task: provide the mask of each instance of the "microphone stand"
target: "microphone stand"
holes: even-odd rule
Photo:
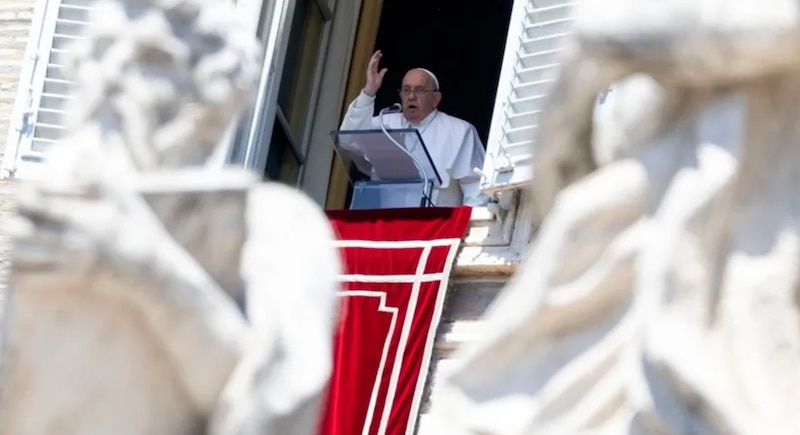
[[[397,113],[399,104],[395,103],[394,105],[383,109],[379,112],[379,120],[382,131],[386,137],[411,159],[418,171],[422,176],[424,180],[422,195],[423,197],[430,206],[435,207],[429,195],[433,193],[428,191],[429,186],[432,187],[427,173],[419,162],[417,158],[402,145],[395,140],[387,131],[383,118],[385,113]]]

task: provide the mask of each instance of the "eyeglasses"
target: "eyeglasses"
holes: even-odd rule
[[[438,90],[432,89],[425,89],[421,87],[417,87],[413,88],[407,88],[399,89],[398,92],[401,96],[408,97],[413,93],[417,96],[421,96],[425,95],[430,92],[435,92]]]

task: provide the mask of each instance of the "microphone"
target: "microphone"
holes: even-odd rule
[[[402,112],[402,105],[399,103],[394,103],[394,104],[384,109],[386,111],[382,113],[397,113]]]
[[[412,154],[402,145],[395,140],[388,132],[384,122],[383,117],[386,113],[397,113],[402,111],[402,106],[399,102],[394,104],[381,110],[379,114],[379,121],[382,131],[387,138],[412,160],[419,173],[425,181],[422,191],[422,196],[430,205],[434,205],[428,192],[428,188],[431,183],[428,175],[416,157]]]

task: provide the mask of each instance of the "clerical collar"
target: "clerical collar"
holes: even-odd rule
[[[438,114],[438,110],[434,109],[427,117],[422,120],[422,122],[417,125],[415,125],[408,121],[407,119],[403,118],[405,124],[405,128],[412,128],[417,130],[420,137],[421,137],[432,123]],[[409,146],[408,151],[413,151],[416,149],[418,142],[418,138],[414,138],[413,143]],[[403,135],[405,139],[405,132]]]
[[[404,118],[406,125],[411,128],[415,128],[419,130],[423,130],[427,128],[427,127],[435,118],[438,114],[439,110],[435,109],[418,124],[413,123]]]

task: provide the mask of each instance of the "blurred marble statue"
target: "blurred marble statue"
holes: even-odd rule
[[[48,179],[21,184],[18,213],[11,229],[14,240],[13,269],[0,340],[0,435],[104,435],[253,434],[309,435],[316,432],[317,416],[330,373],[339,260],[331,242],[333,233],[323,213],[312,201],[293,189],[263,182],[248,171],[216,168],[206,163],[221,152],[221,138],[245,104],[260,71],[258,43],[237,22],[230,2],[203,0],[98,0],[92,13],[94,21],[70,65],[70,76],[76,83],[64,143],[50,153]]]
[[[486,316],[485,337],[462,348],[433,403],[432,416],[450,434],[788,434],[800,432],[800,269],[800,56],[800,2],[795,0],[721,1],[584,0],[575,4],[573,30],[540,127],[532,189],[543,224],[526,260]],[[614,82],[612,105],[593,116],[597,94]]]

